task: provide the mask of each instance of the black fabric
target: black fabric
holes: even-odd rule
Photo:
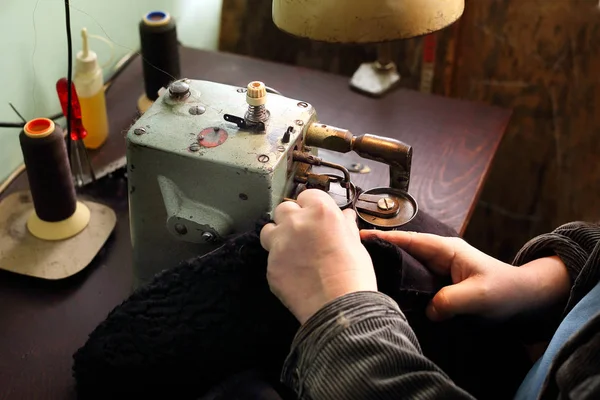
[[[280,371],[299,324],[270,292],[266,278],[267,254],[259,244],[260,224],[256,229],[231,240],[211,254],[188,261],[159,275],[149,284],[139,289],[128,299],[110,313],[106,320],[93,331],[85,345],[75,354],[73,370],[79,397],[85,399],[130,397],[134,398],[221,399],[254,399],[275,400],[292,398],[290,393],[278,385]],[[499,327],[476,318],[460,317],[441,323],[430,322],[423,312],[432,295],[450,281],[432,274],[421,264],[396,246],[380,240],[371,240],[364,243],[372,258],[380,290],[397,301],[417,335],[424,354],[437,364],[460,386],[479,398],[502,399],[511,398],[530,366],[525,350],[513,337]],[[456,236],[456,232],[421,212],[404,230],[434,233],[446,236]]]

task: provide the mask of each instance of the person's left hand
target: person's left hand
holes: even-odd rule
[[[450,276],[454,284],[443,287],[434,297],[425,311],[431,320],[443,320],[461,314],[478,315],[495,319],[507,319],[526,311],[541,310],[567,301],[571,285],[571,281],[566,267],[559,257],[555,256],[539,258],[519,267],[513,266],[496,259],[480,251],[462,239],[425,233],[393,231],[362,230],[360,236],[364,239],[378,238],[395,244],[422,262],[432,271],[442,275]]]
[[[349,209],[342,212],[332,198],[325,192],[315,189],[309,189],[298,195],[297,202],[285,201],[274,210],[273,222],[264,226],[260,236],[262,246],[269,251],[267,277],[271,290],[302,324],[326,304],[345,294],[360,291],[377,291],[376,279],[371,259],[361,241],[354,210]]]

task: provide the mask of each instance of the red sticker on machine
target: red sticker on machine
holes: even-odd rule
[[[217,127],[212,128],[207,128],[201,131],[198,137],[198,144],[203,147],[210,148],[219,146],[227,140],[228,136],[226,131]]]

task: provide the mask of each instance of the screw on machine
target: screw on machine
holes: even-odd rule
[[[204,232],[202,235],[202,239],[206,242],[212,242],[215,238],[214,234],[210,232]]]
[[[394,200],[388,197],[384,197],[384,198],[379,199],[377,203],[378,208],[379,208],[386,211],[394,208],[395,204]]]
[[[206,112],[206,108],[202,106],[193,106],[189,108],[189,113],[192,115],[200,115]]]
[[[176,223],[174,227],[175,230],[178,234],[183,235],[187,234],[187,230],[186,226],[180,223]]]

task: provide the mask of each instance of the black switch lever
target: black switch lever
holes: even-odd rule
[[[260,131],[265,131],[265,126],[263,122],[252,122],[242,118],[232,115],[228,114],[224,114],[224,120],[235,124],[241,129]]]

